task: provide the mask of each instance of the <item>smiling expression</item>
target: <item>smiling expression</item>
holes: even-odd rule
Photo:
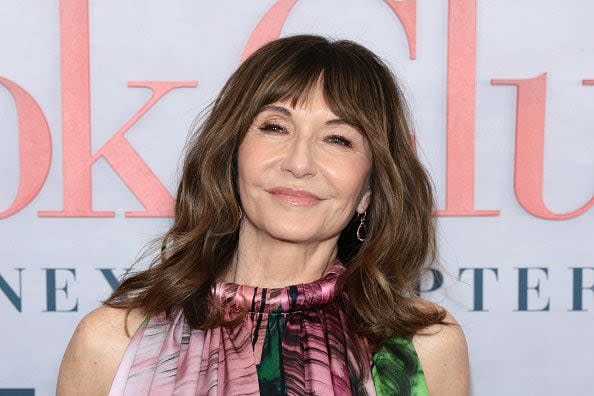
[[[238,185],[244,217],[257,228],[278,239],[302,242],[321,240],[337,237],[356,212],[364,213],[370,200],[369,177],[372,164],[371,151],[366,138],[358,129],[337,117],[326,105],[319,81],[306,102],[295,108],[290,107],[290,100],[266,105],[254,119],[239,147],[238,154]]]

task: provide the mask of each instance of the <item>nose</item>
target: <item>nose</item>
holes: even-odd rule
[[[313,175],[316,173],[312,141],[306,136],[301,136],[299,133],[294,138],[287,142],[281,166],[283,171],[292,173],[295,177],[301,178],[309,175]]]

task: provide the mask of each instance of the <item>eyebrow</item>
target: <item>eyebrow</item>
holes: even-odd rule
[[[269,110],[274,110],[284,114],[285,115],[290,117],[292,114],[290,110],[285,107],[279,105],[270,104],[263,106],[262,111]],[[352,127],[359,132],[359,129],[350,123],[340,118],[336,118],[325,121],[325,125],[344,125]]]

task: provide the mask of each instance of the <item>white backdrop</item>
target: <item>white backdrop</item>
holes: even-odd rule
[[[594,355],[594,133],[594,45],[593,2],[586,0],[476,0],[354,0],[166,1],[11,0],[0,2],[0,237],[0,395],[53,395],[61,357],[77,322],[111,292],[110,283],[130,265],[148,239],[164,231],[169,223],[167,195],[175,192],[181,150],[192,120],[215,96],[242,58],[265,40],[296,33],[316,33],[355,40],[384,58],[401,80],[413,112],[419,153],[431,172],[437,188],[440,249],[447,270],[440,285],[427,277],[422,295],[447,307],[463,326],[469,344],[472,395],[592,395]],[[110,141],[116,148],[131,147],[143,163],[115,163],[118,156],[108,151]],[[141,111],[151,96],[151,83],[159,100]],[[150,193],[161,186],[161,199],[152,202]],[[114,140],[118,131],[128,143]]]

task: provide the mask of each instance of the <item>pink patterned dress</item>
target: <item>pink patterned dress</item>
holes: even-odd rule
[[[224,304],[226,315],[234,315],[239,307],[246,307],[250,312],[240,326],[233,328],[218,327],[205,330],[190,329],[180,308],[175,312],[173,320],[167,321],[164,314],[147,317],[132,337],[120,363],[108,396],[135,395],[398,395],[425,396],[429,395],[423,371],[412,342],[395,335],[373,354],[366,352],[367,341],[348,330],[344,307],[345,299],[338,298],[335,288],[337,278],[346,268],[337,258],[320,279],[312,282],[277,288],[262,288],[232,283],[221,280],[216,281],[212,288],[213,296]]]

